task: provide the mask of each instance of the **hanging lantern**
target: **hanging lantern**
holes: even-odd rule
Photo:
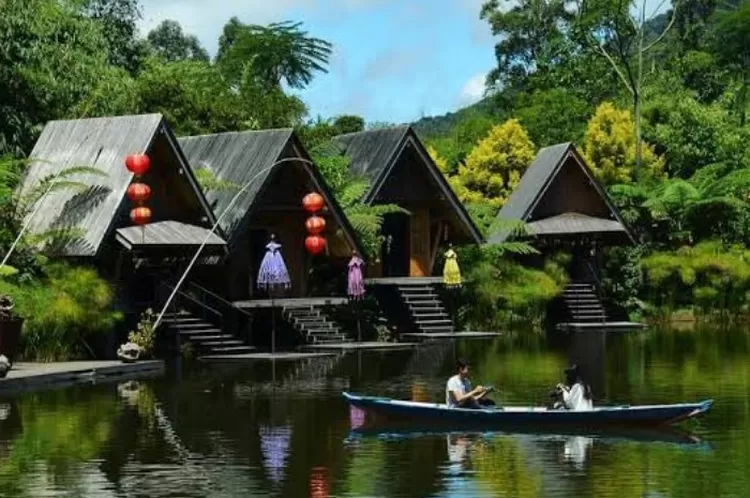
[[[323,197],[319,194],[313,192],[308,194],[304,197],[302,202],[304,209],[310,213],[315,213],[321,210],[324,206],[324,201]]]
[[[150,208],[143,206],[137,207],[131,210],[130,215],[131,220],[137,225],[143,225],[147,224],[150,220],[152,215]]]
[[[128,198],[133,202],[140,203],[148,200],[151,195],[151,188],[147,185],[143,183],[133,183],[128,187],[127,192]]]
[[[309,254],[315,255],[321,253],[325,248],[326,243],[326,239],[319,235],[310,235],[305,240],[305,247]]]
[[[326,227],[326,223],[325,219],[319,216],[313,215],[312,217],[308,218],[305,225],[308,231],[311,235],[316,235],[321,233]]]
[[[327,469],[324,467],[316,467],[312,469],[309,482],[309,489],[311,498],[327,498],[330,496],[330,492],[327,473]]]
[[[150,166],[150,159],[147,155],[143,154],[136,154],[132,155],[128,155],[125,160],[127,169],[132,173],[138,176],[145,174],[149,170]]]

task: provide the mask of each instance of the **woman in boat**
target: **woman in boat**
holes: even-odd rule
[[[593,398],[590,387],[583,379],[578,366],[575,364],[565,370],[566,383],[556,386],[562,391],[562,400],[566,409],[576,411],[589,410],[593,409]]]

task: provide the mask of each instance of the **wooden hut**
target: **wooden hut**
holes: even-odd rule
[[[361,201],[369,205],[395,204],[404,209],[405,213],[387,215],[383,227],[384,242],[378,257],[369,263],[367,282],[376,292],[392,323],[402,334],[453,334],[453,324],[439,296],[442,268],[436,265],[440,251],[449,242],[458,245],[479,243],[483,240],[480,232],[436,165],[413,129],[409,125],[360,132],[338,136],[335,140],[351,160],[350,169],[353,174],[366,178],[370,182],[369,189]]]
[[[53,233],[58,235],[48,242],[48,248],[65,257],[96,266],[102,275],[115,285],[118,308],[127,313],[140,311],[157,303],[159,287],[174,279],[203,241],[207,242],[200,265],[215,263],[227,253],[222,232],[209,233],[215,218],[174,136],[160,114],[143,115],[55,121],[46,124],[30,156],[30,165],[20,187],[20,194],[25,195],[37,188],[42,181],[53,181],[60,172],[83,166],[99,170],[98,174],[86,172],[63,177],[67,180],[88,186],[84,189],[54,188],[33,207],[29,225],[31,233]],[[135,177],[125,167],[125,157],[131,154],[148,154],[152,165],[140,181],[150,186],[152,194],[145,204],[153,211],[150,223],[134,227],[129,215],[133,205],[125,193]]]
[[[228,189],[207,189],[206,196],[227,238],[229,253],[220,270],[201,275],[202,281],[239,308],[247,310],[282,308],[282,316],[310,341],[339,341],[345,338],[338,327],[325,313],[325,307],[346,303],[346,279],[347,265],[353,250],[362,251],[351,225],[294,131],[289,129],[234,132],[180,138],[179,142],[194,170],[205,168]],[[291,277],[291,288],[273,297],[256,285],[258,271],[271,234],[275,235]],[[326,219],[326,228],[322,234],[327,240],[326,252],[319,256],[310,256],[304,246],[307,233],[305,222],[309,216],[302,206],[302,198],[312,191],[323,196],[325,206],[320,214]],[[230,205],[238,190],[250,184],[248,190]]]
[[[431,158],[415,132],[409,125],[361,132],[338,136],[335,140],[343,146],[344,152],[351,160],[350,170],[356,175],[365,177],[370,183],[369,189],[361,201],[367,204],[395,204],[405,209],[408,213],[389,215],[384,224],[383,233],[387,241],[383,246],[380,258],[372,263],[368,269],[371,277],[429,277],[440,271],[434,265],[440,246],[448,241],[457,244],[476,244],[482,242],[482,235]]]
[[[534,245],[542,251],[542,257],[561,250],[572,256],[568,270],[571,280],[565,292],[564,303],[574,323],[598,323],[607,322],[607,313],[603,301],[600,272],[604,247],[635,243],[632,233],[602,186],[596,179],[580,154],[572,143],[561,143],[540,150],[534,161],[524,174],[519,184],[498,214],[501,228],[489,238],[489,244],[498,244],[510,239],[514,232],[507,222],[522,221],[530,235],[534,236]]]

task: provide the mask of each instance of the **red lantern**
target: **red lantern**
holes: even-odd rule
[[[315,255],[321,253],[325,248],[326,243],[326,239],[318,235],[310,235],[305,240],[305,247],[308,253]]]
[[[129,198],[132,202],[143,202],[149,199],[151,195],[151,188],[147,185],[143,183],[134,183],[129,186],[127,190],[127,194]]]
[[[323,208],[324,204],[324,199],[320,194],[312,192],[308,194],[304,197],[302,202],[304,209],[310,213],[315,213]]]
[[[142,207],[137,207],[131,210],[130,215],[131,220],[137,225],[142,225],[146,224],[150,221],[152,214],[151,210],[147,207],[141,206]]]
[[[327,474],[327,469],[324,467],[313,467],[310,477],[309,484],[310,489],[309,489],[311,498],[328,498],[330,494],[328,479]]]
[[[128,155],[125,160],[127,169],[132,173],[139,176],[145,174],[149,170],[150,166],[150,159],[147,155],[143,154],[136,154],[132,155]]]
[[[311,235],[315,235],[319,234],[324,230],[326,226],[326,222],[324,218],[315,215],[309,218],[308,218],[305,224],[308,231]]]

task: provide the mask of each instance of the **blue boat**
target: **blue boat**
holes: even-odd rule
[[[444,404],[397,400],[384,397],[365,396],[344,392],[343,396],[350,405],[364,411],[366,415],[380,421],[425,422],[454,425],[461,424],[489,427],[508,427],[529,425],[590,427],[597,426],[648,426],[669,425],[700,416],[709,411],[713,404],[713,400],[707,400],[697,403],[690,403],[659,405],[624,405],[595,407],[591,410],[581,411],[557,410],[544,407],[529,407],[509,406],[478,409],[452,408]]]

